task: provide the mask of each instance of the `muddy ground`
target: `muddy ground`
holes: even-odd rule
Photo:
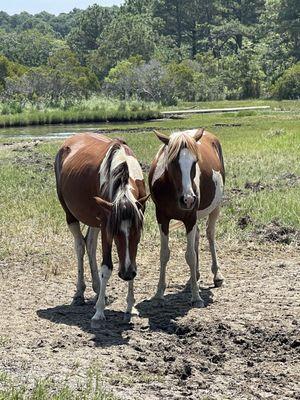
[[[60,382],[65,381],[74,386],[84,379],[85,372],[91,365],[99,368],[106,387],[123,399],[192,399],[300,399],[299,374],[299,314],[299,249],[288,245],[248,243],[242,246],[237,243],[219,242],[219,256],[227,281],[226,287],[216,289],[212,287],[208,253],[204,239],[201,251],[202,277],[201,292],[207,306],[203,309],[192,309],[189,303],[190,295],[182,292],[189,271],[184,261],[184,251],[177,239],[173,237],[172,244],[173,253],[168,269],[168,285],[165,305],[160,307],[147,300],[154,292],[158,274],[158,255],[156,239],[151,243],[142,243],[140,254],[139,273],[136,283],[136,297],[139,316],[135,316],[129,325],[122,322],[126,286],[114,273],[108,289],[111,303],[107,311],[107,321],[97,330],[90,329],[90,319],[93,314],[93,304],[77,307],[69,305],[73,294],[75,278],[75,261],[70,258],[69,267],[55,274],[49,272],[34,256],[9,265],[1,265],[1,279],[0,328],[2,340],[0,347],[1,368],[20,382],[32,385],[35,379],[50,377]],[[68,247],[69,243],[66,239],[61,248]],[[92,296],[89,284],[88,296]]]

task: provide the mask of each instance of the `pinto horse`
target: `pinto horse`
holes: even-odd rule
[[[99,296],[96,305],[96,312],[92,319],[94,321],[104,319],[105,299],[106,286],[112,272],[112,243],[115,242],[119,260],[119,277],[128,282],[127,306],[125,319],[129,319],[134,305],[133,280],[136,275],[136,255],[143,225],[143,215],[147,198],[142,170],[131,149],[122,141],[94,133],[82,133],[67,139],[57,154],[55,162],[55,171],[58,197],[65,212],[68,226],[75,239],[75,250],[77,255],[78,269],[77,289],[73,299],[73,305],[79,305],[84,303],[84,293],[85,289],[83,261],[86,246],[91,270],[93,289]],[[102,246],[102,263],[98,274],[96,259],[96,250],[98,235],[101,230]],[[79,222],[89,226],[86,237],[83,236]]]
[[[215,247],[215,226],[219,213],[225,178],[225,173],[221,145],[216,137],[203,129],[174,132],[170,137],[158,132],[155,132],[159,140],[164,144],[158,152],[151,166],[149,177],[149,184],[151,195],[156,207],[156,217],[159,225],[161,242],[160,259],[160,278],[154,299],[163,300],[166,286],[166,265],[170,258],[169,239],[169,226],[171,218],[180,221],[185,225],[187,237],[187,247],[185,255],[186,261],[190,268],[190,279],[188,283],[191,287],[193,305],[201,308],[205,305],[199,294],[197,282],[200,276],[198,251],[199,243],[199,229],[197,225],[197,219],[208,216],[206,232],[209,243],[212,260],[212,270],[215,286],[221,286],[224,279],[219,269]]]

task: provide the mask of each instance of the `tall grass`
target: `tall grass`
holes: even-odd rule
[[[108,122],[117,121],[121,122],[130,121],[142,121],[159,118],[161,116],[159,111],[147,109],[145,110],[137,110],[135,111],[126,109],[122,110],[119,109],[115,110],[93,110],[95,111],[87,110],[83,111],[69,110],[65,111],[61,110],[47,111],[34,111],[11,115],[0,115],[0,128],[27,126],[54,124],[67,124],[80,123],[103,122]]]

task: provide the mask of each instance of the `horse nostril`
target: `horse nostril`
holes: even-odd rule
[[[132,279],[134,279],[135,278],[137,274],[136,271],[133,271],[132,274]]]

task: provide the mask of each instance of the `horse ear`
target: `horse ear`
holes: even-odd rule
[[[169,143],[169,139],[170,141],[169,137],[163,134],[158,131],[154,130],[155,133],[158,139],[164,143],[166,145],[170,144]]]
[[[196,142],[200,140],[202,137],[204,132],[204,128],[201,128],[197,130],[194,136],[194,138]]]
[[[137,201],[136,203],[138,208],[140,209],[140,208],[144,207],[146,202],[150,196],[150,194],[147,195],[143,197],[138,200]]]
[[[113,205],[112,203],[105,200],[97,196],[95,196],[94,199],[95,200],[97,205],[106,213],[110,213],[112,211]]]

